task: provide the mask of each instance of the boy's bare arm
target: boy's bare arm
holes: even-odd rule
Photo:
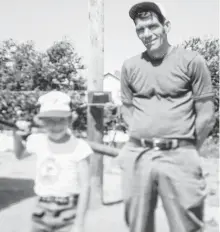
[[[25,142],[22,138],[21,134],[20,136],[16,131],[13,131],[13,138],[14,152],[17,159],[23,159],[31,155],[31,154],[27,152]]]
[[[13,141],[14,151],[17,159],[21,159],[25,158],[31,154],[26,151],[26,143],[24,139],[23,140],[24,135],[25,137],[30,134],[29,125],[30,124],[26,123],[22,122],[23,123],[17,122],[17,127],[21,129],[22,130],[13,130]]]
[[[84,226],[85,222],[85,217],[89,206],[89,202],[90,184],[90,172],[89,159],[87,158],[80,162],[79,173],[80,184],[81,188],[79,200],[77,208],[77,214],[74,229],[74,231],[83,231]]]

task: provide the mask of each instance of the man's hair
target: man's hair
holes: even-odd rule
[[[156,17],[163,26],[166,19],[160,14],[158,14],[152,11],[144,11],[142,12],[137,13],[135,19],[134,17],[134,21],[135,23],[136,19],[143,19]]]

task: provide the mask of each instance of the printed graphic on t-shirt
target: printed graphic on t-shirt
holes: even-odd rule
[[[55,183],[58,179],[60,172],[61,169],[59,164],[56,160],[52,158],[48,158],[43,162],[42,163],[39,168],[39,180],[41,184],[46,185],[51,185]]]

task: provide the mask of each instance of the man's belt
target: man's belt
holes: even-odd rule
[[[165,150],[176,149],[176,148],[185,146],[194,145],[195,144],[194,140],[188,139],[170,139],[162,138],[144,139],[139,139],[132,137],[128,140],[134,143],[139,146],[140,146],[157,150]]]

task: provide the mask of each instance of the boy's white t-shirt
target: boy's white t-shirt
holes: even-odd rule
[[[33,134],[28,137],[26,144],[26,148],[28,153],[37,154],[37,159],[35,185],[34,189],[36,194],[39,196],[57,196],[63,197],[71,195],[80,193],[79,172],[79,162],[86,158],[93,153],[92,149],[87,142],[81,139],[76,138],[72,135],[70,139],[67,142],[58,144],[53,142],[48,139],[47,134],[40,133],[38,134]]]

